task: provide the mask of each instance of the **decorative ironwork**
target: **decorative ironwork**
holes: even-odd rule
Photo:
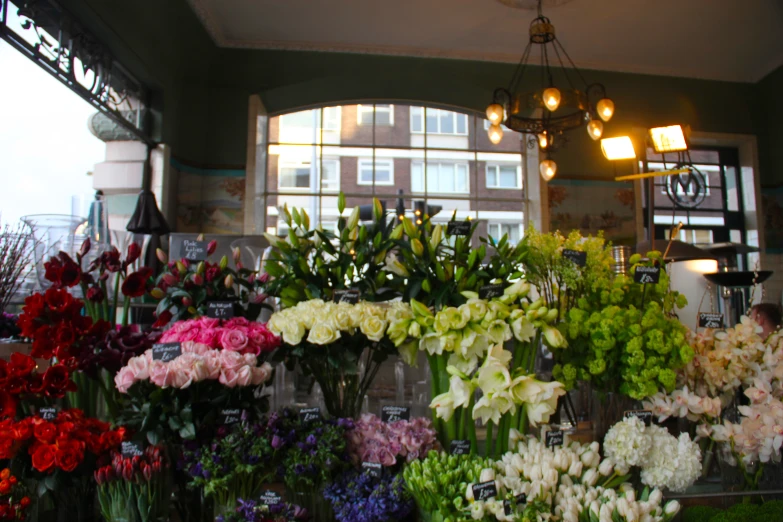
[[[147,132],[147,93],[143,86],[115,59],[110,51],[57,3],[52,0],[27,0],[16,5],[9,0],[0,0],[0,36],[18,50],[110,118],[127,129],[135,139],[154,145]]]
[[[675,206],[686,209],[694,209],[700,206],[706,198],[707,180],[704,174],[691,164],[680,164],[675,165],[674,169],[688,168],[687,173],[669,176],[665,185],[666,194]]]

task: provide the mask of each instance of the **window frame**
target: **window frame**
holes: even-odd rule
[[[467,137],[470,133],[470,122],[467,114],[459,112],[436,108],[431,108],[420,106],[410,106],[410,133],[419,135],[428,134],[443,136],[450,136]],[[447,133],[440,131],[440,119],[443,112],[449,113],[454,117],[453,122],[455,131]],[[434,131],[427,128],[426,121],[426,113],[429,111],[437,111],[438,130]],[[414,130],[413,126],[414,120],[413,110],[417,109],[421,111],[422,125],[422,130]],[[465,118],[465,132],[458,132],[457,116],[461,116]]]
[[[394,158],[365,158],[359,157],[357,160],[357,185],[364,186],[390,186],[394,186]],[[380,162],[387,162],[389,165],[389,182],[378,182],[376,173],[376,179],[368,181],[362,181],[362,172],[363,168],[362,164],[369,164],[373,170],[377,173],[377,164]]]
[[[419,160],[411,160],[411,194],[424,194],[447,195],[455,195],[470,194],[470,162],[448,161],[431,161],[427,162]],[[457,166],[464,166],[466,174],[466,189],[464,192],[460,191],[452,191],[430,190],[426,185],[426,168],[428,164],[431,165],[438,165],[439,170],[442,165],[453,165],[455,174]],[[420,165],[422,169],[422,174],[425,175],[422,183],[424,190],[418,191],[414,190],[413,186],[414,174],[414,165]]]
[[[524,238],[524,234],[523,225],[520,223],[514,223],[498,221],[492,221],[487,223],[487,236],[492,238],[496,241],[500,241],[504,235],[502,233],[497,237],[491,233],[491,227],[498,227],[498,232],[502,232],[502,227],[504,226],[513,227],[517,227],[519,234],[519,240],[511,244],[515,245]],[[512,242],[511,237],[509,237],[509,242]]]
[[[385,127],[394,127],[394,104],[357,104],[357,126],[371,126],[374,124],[377,128],[378,126]],[[362,119],[362,115],[368,112],[372,114],[377,113],[380,106],[381,112],[389,112],[389,123],[378,123],[377,118],[373,118],[370,122],[365,123]]]
[[[282,179],[281,172],[282,168],[303,168],[306,164],[310,169],[313,162],[295,161],[278,161],[277,179],[278,191],[285,192],[287,191],[307,193],[311,191],[319,191],[330,194],[340,192],[341,182],[340,162],[339,158],[319,158],[317,166],[317,171],[322,186],[314,188],[309,186],[305,187],[284,187],[281,183]],[[336,167],[337,178],[336,181],[336,188],[332,189],[323,187],[323,172],[322,165],[328,162],[334,163]]]
[[[521,165],[517,165],[497,163],[491,163],[487,162],[485,165],[485,185],[487,189],[496,190],[518,190],[522,188],[522,170]],[[507,187],[500,185],[500,167],[516,167],[516,185],[512,187]],[[495,167],[498,185],[489,185],[489,169]]]

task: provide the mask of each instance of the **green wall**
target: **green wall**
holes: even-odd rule
[[[246,155],[247,105],[249,95],[259,93],[269,113],[280,113],[307,106],[361,100],[416,101],[483,111],[489,102],[494,87],[507,84],[515,65],[486,62],[332,53],[220,49],[215,46],[185,0],[135,0],[129,3],[112,0],[63,0],[63,4],[109,45],[124,64],[155,91],[154,108],[164,116],[155,129],[158,136],[172,146],[175,157],[195,165],[243,167]],[[630,128],[676,123],[690,124],[695,131],[758,134],[764,186],[783,184],[783,125],[783,104],[776,104],[777,94],[783,87],[783,67],[756,85],[597,71],[584,71],[589,82],[603,82],[617,106],[616,117],[606,126],[605,135],[624,134]],[[581,131],[574,131],[567,147],[556,154],[560,177],[612,178],[615,169],[601,154],[598,146]]]

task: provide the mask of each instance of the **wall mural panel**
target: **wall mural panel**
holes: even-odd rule
[[[548,186],[550,217],[550,230],[558,230],[566,234],[572,230],[579,230],[583,235],[590,234],[595,235],[603,229],[605,238],[615,244],[624,245],[634,245],[636,241],[635,208],[635,200],[634,189],[632,183],[560,179],[553,179]]]
[[[172,161],[172,169],[176,169],[178,180],[177,203],[177,221],[176,230],[180,232],[201,233],[239,234],[243,233],[244,215],[245,171],[236,169],[197,169]]]

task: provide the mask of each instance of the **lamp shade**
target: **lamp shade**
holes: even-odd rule
[[[605,157],[610,160],[636,159],[636,155],[633,143],[629,136],[622,136],[620,137],[606,138],[601,140],[601,145],[602,151]]]
[[[165,218],[160,211],[154,194],[150,190],[146,189],[140,192],[134,212],[126,227],[126,230],[133,233],[152,235],[165,235],[169,233],[170,229]]]
[[[679,125],[672,125],[672,126],[652,128],[649,131],[650,136],[654,150],[658,153],[663,153],[688,150],[688,147],[683,127]]]

